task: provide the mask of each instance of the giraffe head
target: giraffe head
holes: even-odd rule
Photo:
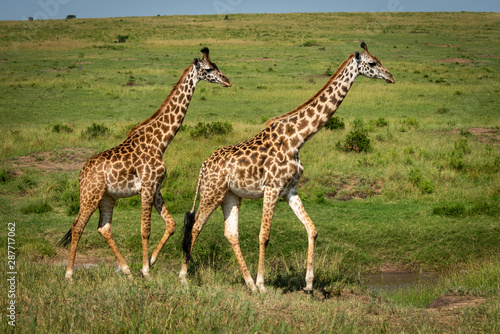
[[[370,78],[376,78],[384,80],[388,83],[396,83],[394,78],[381,63],[379,59],[368,52],[367,45],[362,41],[361,46],[364,50],[364,52],[355,52],[355,58],[358,63],[358,68],[359,74],[363,75]]]
[[[209,49],[206,47],[201,50],[203,54],[203,59],[194,58],[193,64],[197,71],[197,79],[206,81],[212,83],[216,83],[220,84],[224,87],[230,87],[233,85],[230,81],[218,68],[216,64],[211,61],[209,54]]]

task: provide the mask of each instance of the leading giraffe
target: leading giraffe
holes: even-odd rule
[[[253,291],[265,292],[264,279],[264,263],[266,247],[269,240],[271,224],[277,201],[281,196],[288,203],[292,210],[305,227],[308,237],[308,253],[305,292],[313,292],[313,264],[315,241],[317,234],[316,228],[306,212],[297,191],[297,186],[304,170],[299,158],[299,151],[306,141],[319,131],[338,108],[355,80],[360,75],[384,80],[388,83],[394,83],[395,79],[385,68],[377,58],[369,53],[365,42],[360,45],[365,51],[352,53],[340,66],[323,88],[310,99],[292,111],[267,121],[263,130],[253,138],[243,143],[222,148],[214,152],[201,166],[192,210],[185,215],[183,247],[186,256],[179,275],[184,284],[188,283],[186,278],[188,266],[194,244],[206,221],[218,206],[222,206],[225,222],[225,235],[235,254],[247,286]],[[257,278],[255,284],[245,263],[239,244],[238,229],[238,213],[242,198],[252,199],[263,198],[263,211],[259,238],[260,244]],[[195,206],[198,192],[201,196],[198,210],[195,214]]]
[[[154,263],[161,249],[175,229],[175,222],[166,207],[159,189],[167,171],[163,159],[163,154],[181,126],[197,84],[201,80],[230,87],[231,82],[210,59],[208,47],[201,50],[203,59],[194,58],[193,62],[185,69],[178,81],[159,109],[149,118],[130,130],[128,136],[124,142],[117,146],[93,156],[87,161],[79,175],[80,210],[68,233],[59,242],[60,246],[72,243],[65,278],[71,281],[78,242],[88,221],[95,210],[99,208],[100,215],[98,227],[98,231],[106,240],[113,252],[124,274],[131,278],[132,274],[112,237],[111,224],[114,205],[117,199],[140,194],[142,213],[141,228],[143,264],[141,272],[145,278],[149,278],[149,266]],[[166,223],[166,231],[148,261],[148,245],[151,223],[151,212],[153,205]]]

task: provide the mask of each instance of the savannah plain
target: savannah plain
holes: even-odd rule
[[[9,230],[13,226],[15,254],[15,327],[8,324],[11,284],[4,278],[0,282],[1,333],[12,332],[158,332],[403,333],[500,333],[500,13],[320,13],[211,16],[172,16],[0,22],[0,215],[2,222],[0,255],[7,278]],[[180,247],[183,216],[191,207],[200,165],[217,148],[245,141],[259,132],[267,119],[290,111],[314,95],[349,54],[360,50],[361,40],[395,77],[396,85],[359,76],[335,115],[336,127],[322,129],[299,152],[305,171],[298,191],[317,229],[314,296],[303,294],[307,245],[306,231],[283,200],[276,207],[266,259],[266,294],[251,294],[246,287],[229,244],[224,238],[222,210],[215,211],[196,243],[189,271],[189,288],[182,286],[177,277],[183,257]],[[161,188],[164,199],[177,224],[177,232],[170,238],[151,270],[151,281],[141,278],[140,197],[118,200],[113,219],[113,237],[136,277],[130,281],[119,271],[109,246],[97,232],[98,212],[91,218],[79,244],[73,284],[63,279],[69,250],[55,245],[70,227],[78,211],[78,172],[90,156],[123,142],[129,129],[157,111],[182,72],[205,45],[210,48],[212,59],[233,84],[230,88],[199,82],[182,127],[163,157],[168,171]],[[262,200],[244,200],[240,210],[240,243],[249,268],[255,278]],[[363,276],[393,272],[412,274],[433,273],[433,282],[392,289],[368,287]],[[166,224],[153,211],[150,253],[163,234]],[[352,133],[363,133],[368,150],[348,151],[345,144]]]

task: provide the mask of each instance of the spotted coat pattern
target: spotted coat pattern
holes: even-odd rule
[[[181,126],[196,86],[200,80],[220,84],[225,87],[230,87],[231,83],[210,59],[208,48],[203,48],[203,59],[195,58],[192,64],[185,69],[177,83],[160,108],[149,118],[130,130],[128,136],[124,142],[117,146],[93,156],[87,161],[79,175],[80,197],[80,209],[76,219],[67,235],[63,238],[62,243],[72,242],[65,278],[72,279],[75,256],[78,242],[87,223],[94,211],[98,208],[100,213],[98,231],[109,244],[123,272],[131,278],[131,272],[113,240],[111,229],[113,208],[117,199],[140,194],[142,211],[141,228],[143,260],[142,275],[149,278],[149,266],[154,263],[161,249],[175,229],[175,222],[165,206],[160,190],[160,186],[166,174],[166,168],[163,161],[163,154]],[[166,223],[166,230],[158,245],[153,252],[150,261],[148,257],[148,245],[151,223],[151,213],[153,205]]]
[[[352,53],[340,66],[323,88],[309,100],[290,112],[267,121],[263,130],[253,138],[243,143],[218,149],[203,163],[200,171],[192,213],[194,212],[197,194],[200,193],[200,202],[189,237],[191,241],[189,249],[185,249],[186,257],[180,273],[181,280],[187,285],[186,276],[190,255],[196,239],[205,223],[214,210],[221,204],[225,219],[225,234],[235,254],[247,286],[253,291],[265,292],[264,281],[264,263],[266,246],[269,240],[271,223],[277,201],[280,197],[284,198],[306,229],[308,237],[308,254],[305,290],[312,291],[313,285],[313,269],[314,245],[317,233],[316,228],[306,212],[297,193],[297,186],[304,169],[299,157],[299,151],[306,141],[319,131],[340,105],[358,75],[362,75],[372,78],[379,78],[394,83],[394,78],[382,65],[378,59],[370,54],[363,42],[364,53]],[[255,284],[248,270],[239,246],[238,235],[238,213],[242,198],[264,198],[260,235],[260,249],[257,278]]]

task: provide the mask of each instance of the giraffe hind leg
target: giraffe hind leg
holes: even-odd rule
[[[203,196],[203,191],[201,192],[200,199],[200,204],[197,212],[195,213],[190,211],[186,215],[185,225],[184,228],[183,249],[186,255],[180,272],[179,277],[182,283],[187,286],[188,285],[187,276],[187,271],[189,262],[191,259],[191,253],[197,238],[207,220],[213,212],[222,203],[227,189],[223,189],[214,194],[212,192],[211,196]]]
[[[159,253],[169,238],[175,231],[175,222],[173,218],[168,211],[164,203],[164,201],[159,190],[155,194],[154,202],[154,206],[166,224],[166,229],[164,234],[162,238],[157,246],[154,250],[149,260],[151,267],[156,261]]]
[[[107,242],[114,254],[120,266],[123,273],[128,276],[129,279],[133,277],[128,266],[125,260],[119,251],[117,246],[112,236],[111,227],[112,217],[114,205],[116,201],[111,196],[104,195],[99,204],[100,217],[99,220],[98,231],[104,238]]]

